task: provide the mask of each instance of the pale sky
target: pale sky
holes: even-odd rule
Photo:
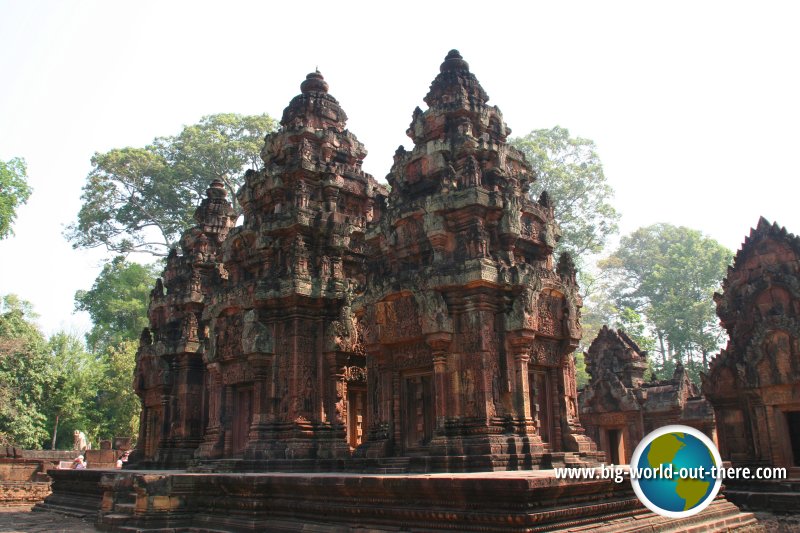
[[[736,250],[761,214],[800,234],[800,174],[796,161],[800,139],[799,4],[795,2],[453,2],[193,2],[0,0],[0,158],[25,157],[34,196],[19,212],[14,237],[0,242],[0,294],[15,293],[34,304],[46,334],[62,329],[82,334],[91,326],[86,314],[73,314],[75,290],[90,288],[107,253],[103,250],[74,251],[62,236],[63,227],[75,219],[92,153],[149,143],[154,137],[177,134],[183,125],[196,123],[203,115],[224,112],[280,116],[307,73],[318,67],[350,118],[348,127],[369,149],[364,168],[383,181],[398,145],[412,145],[404,133],[448,50],[458,48],[516,135],[557,125],[595,141],[609,181],[616,192],[615,205],[622,214],[621,233],[660,221],[698,229]]]

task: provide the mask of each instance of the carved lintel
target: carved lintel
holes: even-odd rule
[[[254,374],[259,377],[265,376],[268,372],[272,364],[273,356],[275,354],[261,353],[252,353],[247,355],[247,361]]]
[[[534,340],[536,336],[534,331],[523,329],[510,332],[509,331],[506,337],[511,351],[516,357],[519,355],[527,355],[528,357]]]
[[[434,352],[446,352],[450,347],[453,335],[447,332],[440,332],[436,333],[430,333],[425,336],[425,341],[431,348]]]

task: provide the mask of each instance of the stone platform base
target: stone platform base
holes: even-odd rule
[[[492,456],[487,455],[471,456],[412,456],[404,457],[308,459],[279,460],[275,459],[256,460],[235,458],[229,459],[194,461],[185,469],[189,472],[200,473],[238,473],[299,472],[377,474],[468,473],[475,472],[533,470],[549,470],[559,467],[597,467],[604,458],[604,453],[547,452],[543,454],[523,456],[515,456],[499,454]],[[165,470],[154,465],[146,464],[139,469],[149,470]]]
[[[789,513],[796,514],[800,513],[800,477],[788,480],[759,480],[755,481],[731,480],[726,480],[725,497],[743,509],[750,511],[766,511],[776,513]]]
[[[387,531],[531,532],[550,531],[633,532],[673,531],[761,531],[754,517],[720,497],[701,514],[685,519],[664,519],[644,509],[633,494],[629,483],[617,484],[610,481],[568,481],[555,479],[553,471],[495,472],[467,474],[385,475],[334,473],[281,473],[211,474],[168,471],[83,471],[53,471],[53,493],[39,508],[79,515],[96,515],[96,527],[112,531],[264,531],[287,532],[334,531],[338,532]]]
[[[48,474],[53,480],[51,486],[52,494],[46,498],[44,502],[36,506],[33,510],[49,510],[76,517],[95,516],[100,508],[103,497],[103,491],[99,483],[104,476],[113,472],[111,471],[84,469],[86,470],[73,470],[49,470]]]

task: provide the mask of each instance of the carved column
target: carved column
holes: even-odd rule
[[[208,375],[208,422],[203,443],[198,450],[198,457],[205,458],[217,458],[221,456],[222,452],[220,440],[222,428],[222,395],[223,387],[221,370],[219,362],[207,363]]]
[[[535,335],[533,331],[527,330],[520,330],[508,333],[509,348],[514,360],[514,378],[515,382],[514,407],[518,421],[520,433],[525,434],[533,433],[536,428],[531,417],[530,394],[529,385],[528,366],[530,359],[530,350]]]
[[[435,333],[427,335],[426,340],[427,344],[431,347],[432,353],[434,376],[434,382],[436,433],[444,433],[445,422],[447,414],[447,405],[449,393],[447,378],[447,352],[450,346],[452,338],[452,334],[448,333]]]
[[[397,448],[404,443],[402,427],[402,417],[401,413],[402,409],[401,402],[402,397],[400,388],[401,386],[400,373],[397,369],[393,368],[390,375],[391,379],[390,388],[390,399],[391,408],[390,412],[392,432],[392,437],[395,444],[395,455],[397,455]]]
[[[344,368],[347,355],[342,352],[326,352],[324,355],[327,366],[328,374],[324,405],[325,415],[332,428],[337,430],[342,428],[344,423],[343,418],[343,407],[347,397],[347,392],[346,383],[344,379]]]
[[[253,452],[264,445],[272,418],[270,414],[272,406],[271,398],[273,354],[259,353],[252,353],[246,357],[254,376],[254,391],[253,414],[246,447],[246,456],[254,458]]]
[[[220,430],[222,431],[224,440],[223,453],[224,457],[230,457],[233,452],[233,448],[232,433],[231,429],[235,414],[233,411],[234,395],[234,389],[231,385],[222,385],[223,395],[222,393],[223,402],[221,410],[221,425]]]
[[[169,441],[173,438],[172,431],[175,420],[173,420],[175,399],[175,392],[173,388],[175,385],[173,377],[176,373],[174,359],[166,363],[169,370],[166,375],[160,386],[161,408],[162,415],[160,437],[157,444],[157,449],[162,449],[167,447]],[[157,459],[160,454],[156,452]]]
[[[561,451],[565,449],[572,451],[570,446],[565,446],[564,424],[562,422],[566,416],[567,410],[565,388],[565,378],[563,368],[556,367],[548,369],[548,378],[551,384],[551,400],[552,404],[560,407],[551,411],[551,415],[553,419],[552,426],[553,436],[551,439],[551,444],[553,451]]]

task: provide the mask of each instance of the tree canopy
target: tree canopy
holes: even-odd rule
[[[26,181],[26,165],[24,160],[20,158],[13,158],[6,162],[0,160],[0,240],[13,235],[12,225],[16,218],[18,206],[26,203],[33,191]]]
[[[87,335],[87,343],[92,352],[98,352],[125,341],[138,339],[142,329],[148,325],[147,311],[149,302],[149,295],[161,268],[160,263],[149,265],[142,265],[135,262],[126,261],[124,257],[119,256],[104,265],[103,269],[96,279],[91,289],[77,291],[75,295],[76,310],[88,311],[93,323],[93,328]]]
[[[526,158],[538,175],[538,179],[531,188],[531,193],[536,199],[545,189],[553,200],[556,219],[562,229],[562,238],[558,246],[558,251],[569,251],[577,262],[588,254],[601,252],[609,236],[616,233],[619,215],[611,203],[614,191],[607,181],[594,142],[588,139],[570,137],[569,130],[556,126],[551,129],[535,130],[522,137],[512,139],[511,144],[525,154]]]
[[[148,308],[150,291],[161,268],[161,263],[142,265],[118,256],[104,266],[90,290],[76,292],[76,309],[89,312],[94,326],[86,336],[88,346],[98,362],[99,373],[96,378],[94,405],[95,416],[91,427],[94,434],[114,436],[136,436],[139,420],[140,402],[133,389],[134,368],[139,336],[143,328],[148,325]]]
[[[267,115],[246,116],[235,114],[219,114],[203,117],[198,124],[187,126],[176,136],[160,137],[144,148],[117,148],[104,153],[96,153],[92,159],[92,169],[83,188],[82,204],[77,221],[67,228],[66,235],[76,249],[103,246],[115,253],[143,252],[164,257],[179,238],[182,231],[191,225],[193,212],[211,182],[218,178],[224,183],[236,208],[235,192],[241,184],[245,170],[259,167],[260,153],[265,135],[276,128],[276,122]]]
[[[14,444],[21,447],[38,448],[48,435],[46,417],[42,411],[41,406],[52,383],[47,351],[47,344],[44,337],[33,322],[36,318],[29,303],[21,300],[14,295],[5,295],[0,302],[0,444]]]
[[[665,224],[657,224],[641,228],[622,238],[616,251],[599,264],[610,275],[609,295],[621,317],[635,323],[641,318],[645,326],[633,332],[641,337],[646,329],[652,332],[655,342],[653,348],[659,355],[661,370],[669,372],[679,360],[694,374],[707,367],[710,354],[719,347],[723,333],[718,324],[712,296],[719,286],[732,259],[732,252],[713,239],[696,230]]]
[[[69,449],[72,445],[72,432],[76,429],[84,431],[92,441],[119,436],[137,437],[140,404],[132,387],[137,341],[122,340],[95,353],[87,352],[79,336],[59,331],[46,340],[35,324],[36,316],[29,304],[14,295],[8,295],[0,299],[0,444],[32,449],[52,446]]]

